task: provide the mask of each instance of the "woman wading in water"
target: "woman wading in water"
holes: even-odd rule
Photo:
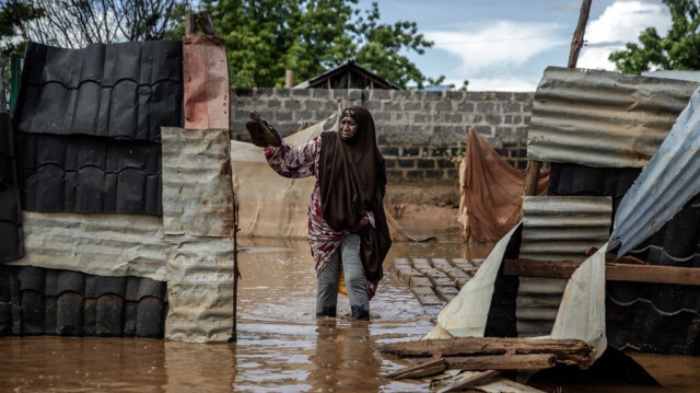
[[[378,284],[383,275],[382,263],[391,245],[391,241],[383,208],[386,180],[384,160],[376,145],[374,122],[371,115],[365,108],[356,106],[342,110],[338,132],[325,132],[302,146],[294,147],[284,144],[275,130],[253,113],[247,127],[256,145],[265,147],[264,153],[269,165],[281,176],[293,178],[315,176],[316,182],[311,198],[308,214],[308,235],[317,275],[317,293],[316,316],[336,317],[336,311],[339,276],[342,271],[347,288],[353,319],[369,320],[369,301],[374,295]]]

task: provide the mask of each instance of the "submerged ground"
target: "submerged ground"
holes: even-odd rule
[[[0,392],[289,392],[309,391],[316,392],[407,392],[428,390],[428,383],[390,381],[382,376],[406,364],[382,357],[375,349],[378,344],[420,337],[430,330],[435,311],[423,309],[408,290],[399,285],[388,274],[372,304],[371,323],[353,323],[348,319],[349,309],[346,298],[340,297],[339,318],[317,322],[314,317],[315,275],[306,242],[259,242],[255,244],[244,240],[244,249],[240,257],[242,276],[239,309],[238,342],[234,344],[197,345],[146,339],[40,337],[0,338]],[[631,386],[582,386],[544,387],[551,392],[695,392],[700,384],[700,358],[650,355],[633,355],[662,384],[664,388],[643,388]],[[418,244],[396,243],[389,261],[398,256],[464,257],[466,250],[458,243],[440,243]]]

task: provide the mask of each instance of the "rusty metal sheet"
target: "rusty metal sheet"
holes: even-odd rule
[[[583,261],[586,257],[586,252],[593,247],[599,248],[608,240],[612,217],[612,199],[608,197],[575,197],[527,196],[523,203],[523,226],[520,258],[538,260],[566,260]],[[524,336],[548,335],[551,331],[567,280],[543,278],[521,277],[518,292],[516,315],[519,335]]]
[[[187,36],[183,45],[184,100],[185,120],[185,128],[192,129],[205,129],[214,128],[229,129],[229,98],[230,90],[226,52],[225,48],[221,42],[206,36]]]
[[[167,277],[167,271],[165,259],[167,245],[163,242],[161,218],[135,215],[51,213],[23,212],[26,254],[22,259],[10,263],[10,265],[31,266],[53,269],[67,270],[105,276],[132,276],[149,278],[154,280],[165,281]]]
[[[162,149],[163,159],[163,226],[166,234],[185,234],[193,236],[214,236],[231,238],[233,227],[233,197],[230,158],[230,137],[227,129],[197,130],[185,130],[178,128],[165,128],[161,130],[163,145]]]
[[[168,285],[169,305],[165,336],[174,340],[199,342],[226,341],[231,337],[233,322],[233,296],[234,246],[232,237],[233,223],[233,194],[230,161],[230,141],[228,129],[193,130],[164,127],[161,131],[163,151],[163,224],[165,241],[171,246],[167,249]]]
[[[528,134],[528,158],[532,160],[581,164],[596,167],[643,167],[648,161],[662,142],[698,84],[693,82],[628,75],[613,72],[547,67],[534,97],[532,117]]]

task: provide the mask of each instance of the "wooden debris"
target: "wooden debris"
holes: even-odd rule
[[[388,378],[395,379],[415,378],[416,379],[434,376],[443,373],[448,367],[447,362],[443,359],[436,359],[438,360],[433,360],[410,367],[402,369],[387,375]]]
[[[489,370],[516,371],[533,371],[542,370],[554,367],[556,364],[556,356],[552,354],[530,354],[526,355],[509,355],[487,356],[453,357],[444,358],[447,364],[450,369],[459,369],[468,371]]]
[[[470,387],[476,386],[494,378],[499,375],[499,372],[494,370],[489,370],[487,371],[472,373],[464,373],[457,376],[456,380],[438,391],[438,393],[447,393],[460,391]]]
[[[583,341],[577,340],[538,339],[516,338],[497,338],[489,337],[485,338],[468,337],[437,340],[423,340],[393,343],[380,346],[380,352],[406,357],[462,356],[506,355],[553,354],[557,363],[571,365],[589,364],[592,348]]]

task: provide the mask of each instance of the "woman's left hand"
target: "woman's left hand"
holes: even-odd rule
[[[378,283],[367,282],[368,299],[370,300],[375,296],[378,284]]]

